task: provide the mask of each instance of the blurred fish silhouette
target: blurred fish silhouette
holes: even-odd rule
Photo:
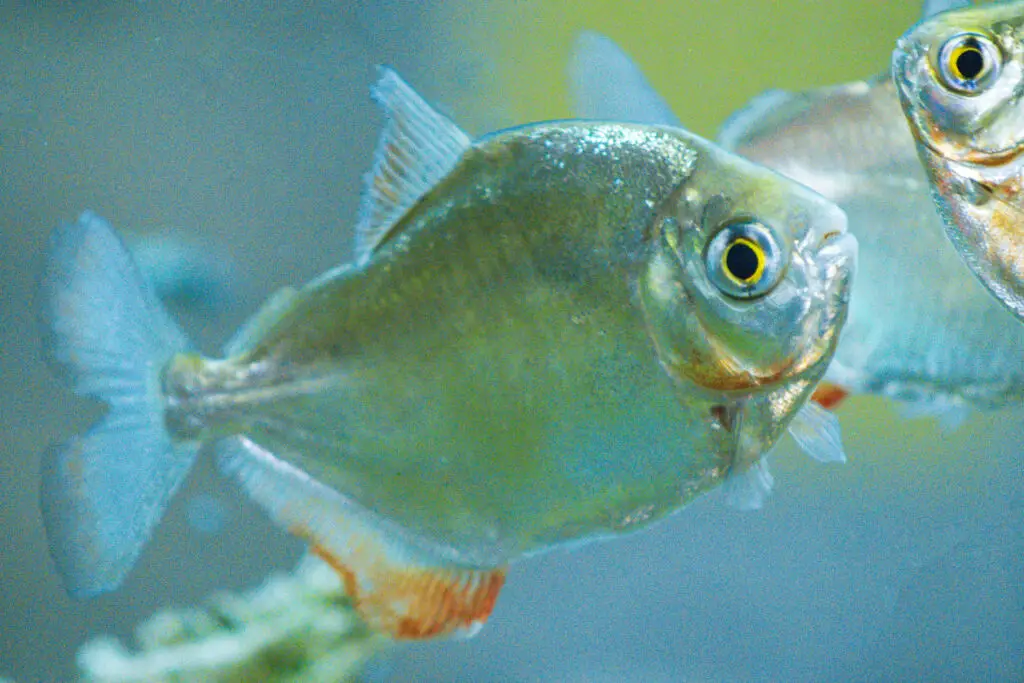
[[[946,233],[966,263],[991,292],[1020,319],[1024,319],[1024,106],[1024,2],[1009,2],[942,13],[915,26],[900,39],[893,54],[892,75],[921,158],[930,180]]]
[[[130,234],[125,239],[135,263],[158,297],[164,302],[195,308],[207,313],[214,314],[231,306],[237,299],[238,282],[241,276],[229,254],[222,250],[212,251],[209,246],[201,245],[177,233],[164,234]]]
[[[814,406],[799,412],[830,360],[844,318],[857,249],[840,210],[816,194],[677,128],[594,122],[539,123],[492,134],[475,142],[427,105],[391,71],[385,71],[373,92],[388,116],[358,222],[358,259],[298,288],[279,291],[227,346],[222,361],[198,356],[148,288],[109,225],[91,212],[55,233],[43,290],[51,353],[79,393],[97,396],[109,405],[109,414],[87,433],[46,453],[41,504],[54,559],[71,594],[88,596],[120,585],[204,443],[216,444],[221,466],[283,527],[304,539],[340,573],[360,613],[375,627],[400,638],[474,632],[492,610],[509,562],[553,547],[622,533],[662,517],[720,483],[730,482],[740,504],[757,505],[771,483],[761,457],[789,427],[808,452],[824,461],[843,458],[834,418]]]
[[[1024,328],[998,306],[963,266],[952,247],[942,238],[940,222],[891,80],[887,77],[800,93],[770,91],[758,97],[726,123],[720,135],[721,145],[814,189],[843,207],[862,246],[848,319],[832,364],[814,397],[820,404],[832,408],[850,393],[872,393],[898,399],[908,416],[934,415],[947,427],[957,426],[971,409],[1019,405],[1024,392]],[[639,68],[608,38],[587,32],[578,39],[569,69],[576,114],[592,119],[618,118],[654,124],[678,125],[669,107],[647,82]],[[930,11],[947,10],[949,3],[931,3]]]

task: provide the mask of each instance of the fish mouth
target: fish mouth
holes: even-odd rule
[[[824,310],[810,331],[811,342],[804,350],[803,357],[794,364],[796,372],[803,373],[820,364],[824,357],[832,358],[829,349],[834,350],[841,330],[847,320],[853,280],[856,273],[859,247],[855,235],[845,232],[832,232],[825,235],[814,258],[821,277],[821,283],[817,297]]]
[[[856,272],[859,247],[856,237],[849,232],[832,232],[825,235],[814,258],[821,272],[824,285],[823,297],[828,301],[832,314],[827,317],[826,324],[830,324],[842,316],[845,320],[845,311],[848,303],[852,280]]]
[[[822,236],[815,258],[819,264],[828,267],[837,267],[845,263],[851,271],[855,268],[858,254],[858,242],[854,234],[844,231],[831,231]]]

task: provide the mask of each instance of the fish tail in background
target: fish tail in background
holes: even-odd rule
[[[84,598],[116,588],[131,568],[171,498],[194,462],[199,443],[174,443],[165,428],[161,373],[170,358],[188,348],[188,342],[140,275],[127,250],[105,219],[87,211],[74,224],[62,226],[52,236],[50,255],[41,288],[41,304],[48,340],[47,351],[76,393],[94,396],[108,404],[108,413],[87,432],[45,452],[42,467],[41,509],[54,561],[70,595]]]

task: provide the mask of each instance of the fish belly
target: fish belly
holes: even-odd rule
[[[664,515],[717,482],[726,470],[726,447],[710,437],[711,406],[682,394],[662,369],[638,318],[614,308],[593,306],[564,292],[534,292],[491,298],[490,308],[436,316],[432,324],[377,352],[367,351],[320,368],[309,391],[291,392],[239,409],[238,432],[369,509],[476,562],[495,563],[560,543],[620,532]]]

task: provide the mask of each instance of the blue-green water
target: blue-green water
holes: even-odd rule
[[[7,396],[0,413],[0,673],[24,681],[68,680],[74,674],[74,653],[85,638],[107,632],[127,636],[136,622],[163,606],[192,604],[212,590],[253,585],[272,569],[291,566],[302,546],[274,528],[203,460],[122,590],[82,604],[66,598],[49,563],[37,505],[38,456],[46,444],[85,428],[98,409],[72,396],[46,372],[39,353],[33,297],[49,229],[91,207],[125,230],[183,235],[214,253],[228,254],[241,276],[232,305],[221,311],[179,305],[182,326],[210,353],[279,286],[301,282],[348,257],[361,177],[371,158],[379,116],[366,94],[377,63],[389,63],[473,130],[532,111],[565,114],[554,91],[549,105],[522,106],[537,90],[517,92],[534,69],[541,83],[565,67],[556,61],[510,64],[541,12],[528,4],[473,5],[470,12],[396,0],[382,3],[281,3],[258,11],[222,3],[0,3],[0,378]],[[820,680],[1020,680],[1024,678],[1024,430],[1021,410],[977,416],[956,432],[942,435],[931,420],[904,421],[882,400],[856,399],[840,411],[850,462],[844,466],[819,466],[787,446],[772,460],[778,486],[765,511],[739,514],[711,495],[653,530],[515,566],[489,626],[474,640],[403,647],[379,671],[395,680],[539,681]],[[709,74],[704,95],[723,113],[762,87],[795,86],[803,60],[814,61],[813,85],[868,76],[888,55],[865,60],[864,21],[847,42],[836,38],[836,21],[817,55],[805,37],[819,26],[793,24],[793,1],[784,11],[701,13],[701,31],[743,39],[723,44],[722,68],[685,72],[688,79]],[[797,37],[791,62],[745,60],[745,44],[760,28],[775,41],[787,31]],[[225,527],[213,537],[189,526],[190,500],[219,500]],[[608,3],[579,4],[579,23],[609,30]],[[684,121],[706,109],[674,95]],[[891,13],[913,17],[916,2]],[[693,124],[706,134],[715,128],[703,119]],[[478,39],[499,33],[501,46]]]

